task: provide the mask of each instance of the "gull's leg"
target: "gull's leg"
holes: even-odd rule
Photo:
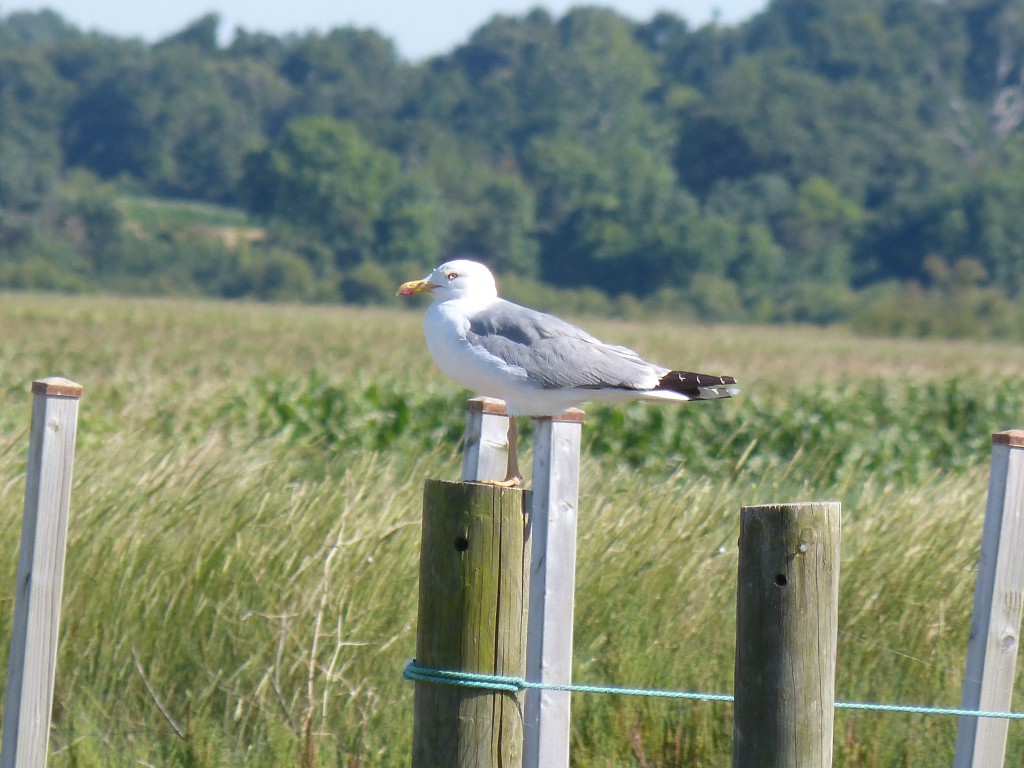
[[[518,437],[517,420],[516,416],[510,415],[509,418],[508,441],[508,457],[507,470],[505,482],[515,486],[521,484],[523,478],[519,470],[518,461]]]
[[[519,471],[518,460],[518,433],[516,417],[509,414],[509,425],[507,434],[508,444],[508,456],[506,478],[500,481],[485,481],[489,484],[504,487],[518,487],[522,482],[523,478]]]

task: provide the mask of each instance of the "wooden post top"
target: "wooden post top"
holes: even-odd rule
[[[577,423],[581,424],[585,423],[585,411],[577,408],[571,408],[555,416],[535,417],[539,420],[546,420],[558,423]]]
[[[474,397],[467,401],[466,410],[469,412],[505,416],[509,415],[506,404],[503,400],[486,397]],[[561,423],[585,423],[585,413],[582,409],[571,408],[555,416],[533,417],[542,420],[548,420]]]
[[[487,414],[508,416],[507,406],[503,400],[486,397],[475,397],[467,400],[466,410],[469,412],[477,412]]]
[[[1010,430],[992,434],[992,441],[993,445],[1007,445],[1016,448],[1024,448],[1024,430]]]
[[[33,381],[31,389],[33,394],[39,394],[50,396],[77,399],[81,398],[83,391],[83,387],[77,383],[61,377],[48,377]]]

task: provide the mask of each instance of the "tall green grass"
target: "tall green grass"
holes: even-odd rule
[[[20,518],[29,409],[28,381],[46,375],[63,374],[85,385],[72,502],[51,762],[54,766],[406,765],[411,737],[412,689],[399,675],[414,650],[420,494],[425,477],[457,478],[465,394],[438,375],[423,350],[417,313],[258,305],[12,295],[0,297],[0,550],[0,648],[8,639]],[[1024,424],[1024,349],[1013,347],[860,340],[836,331],[612,325],[592,321],[600,334],[668,362],[737,374],[746,390],[733,401],[668,408],[634,406],[589,408],[582,468],[577,586],[575,679],[584,682],[714,691],[731,690],[738,506],[775,501],[834,498],[844,502],[838,690],[841,699],[957,705],[984,504],[990,432]],[[580,694],[574,698],[572,748],[577,766],[722,766],[730,764],[730,706]],[[946,766],[950,762],[957,725],[953,718],[839,712],[836,766]],[[1022,729],[1011,723],[1010,764],[1024,759]]]

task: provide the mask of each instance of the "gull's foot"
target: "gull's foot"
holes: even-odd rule
[[[503,480],[487,480],[479,481],[484,484],[502,487],[514,488],[519,486],[522,484],[523,480],[522,476],[516,475],[517,476],[510,477]]]

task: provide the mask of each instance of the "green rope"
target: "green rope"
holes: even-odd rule
[[[578,684],[551,684],[528,681],[520,677],[474,673],[437,669],[421,666],[411,660],[404,669],[403,676],[406,680],[418,681],[511,693],[517,693],[526,689],[537,689],[581,693],[595,693],[723,702],[734,702],[734,695],[721,694]],[[1024,713],[979,711],[960,709],[872,703],[835,702],[834,706],[839,709],[862,710],[915,714],[993,718],[1013,720],[1024,720]]]
[[[517,693],[525,689],[534,689],[586,693],[599,693],[661,697],[668,698],[731,702],[734,697],[730,695],[657,690],[638,689],[572,684],[548,684],[528,681],[518,677],[461,672],[423,667],[412,661],[407,664],[402,676],[408,680],[431,682],[456,686],[487,689],[504,692]]]

